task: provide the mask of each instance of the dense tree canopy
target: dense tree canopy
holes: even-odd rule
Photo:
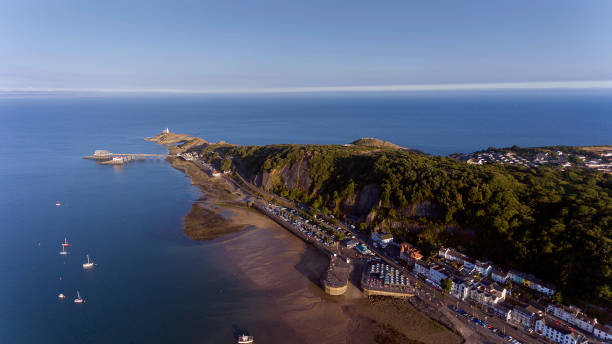
[[[471,256],[488,259],[506,268],[515,268],[535,275],[558,286],[566,300],[580,303],[584,301],[612,303],[612,176],[586,169],[573,168],[564,170],[553,167],[530,168],[495,164],[481,166],[463,163],[452,158],[436,157],[398,149],[355,146],[288,145],[234,147],[218,153],[207,151],[208,155],[221,154],[214,159],[230,157],[246,168],[243,172],[250,175],[287,168],[291,163],[307,159],[312,183],[310,190],[289,190],[282,180],[274,190],[338,215],[342,215],[341,200],[355,197],[365,185],[376,183],[380,188],[382,205],[374,221],[381,223],[390,219],[419,224],[426,235],[418,235],[419,243],[432,252],[438,244],[462,244]],[[406,216],[403,207],[429,201],[437,206],[438,216]],[[467,242],[442,229],[455,225],[475,233]],[[395,234],[409,238],[415,238],[414,233],[394,227]]]

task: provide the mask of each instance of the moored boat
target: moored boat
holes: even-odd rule
[[[66,299],[66,297],[63,293],[59,293],[58,298],[58,299],[62,300]]]
[[[60,244],[64,247],[67,247],[71,245],[68,243],[66,236],[65,239],[63,243]]]
[[[84,269],[89,269],[93,268],[94,264],[94,262],[92,261],[90,261],[90,259],[89,255],[86,255],[87,259],[87,263],[85,263],[82,265]]]
[[[59,252],[60,255],[67,255],[68,253],[69,252],[65,250],[65,246],[62,246],[62,251]]]
[[[77,297],[74,301],[74,303],[80,304],[85,302],[84,301],[84,300],[80,295],[79,291],[77,289]]]
[[[239,336],[237,344],[253,344],[254,342],[254,337],[243,334],[244,335]]]

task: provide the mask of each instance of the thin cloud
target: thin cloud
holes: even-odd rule
[[[453,91],[476,90],[527,90],[550,89],[577,89],[612,88],[612,80],[595,80],[593,81],[564,81],[530,82],[484,83],[427,84],[401,85],[341,86],[297,87],[253,88],[219,89],[181,89],[161,88],[157,89],[149,88],[24,88],[0,88],[0,93],[9,94],[28,94],[32,95],[41,94],[66,93],[111,93],[164,94],[220,94],[243,93],[302,93],[337,92],[400,92],[423,91]]]

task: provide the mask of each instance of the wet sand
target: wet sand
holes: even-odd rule
[[[229,265],[233,266],[253,284],[249,287],[264,291],[270,296],[271,302],[262,310],[262,317],[271,323],[277,323],[263,339],[264,343],[286,343],[288,336],[296,343],[462,343],[459,336],[415,310],[407,301],[388,298],[366,298],[357,286],[360,269],[354,272],[347,294],[340,296],[327,296],[321,287],[320,281],[329,263],[327,256],[302,241],[265,216],[247,209],[225,208],[222,215],[229,223],[250,225],[247,230],[218,239],[226,251]]]
[[[324,293],[320,281],[330,260],[317,249],[301,240],[264,215],[246,207],[247,198],[241,191],[222,178],[210,177],[191,162],[170,158],[173,167],[185,172],[190,179],[202,192],[202,198],[195,203],[184,221],[184,232],[193,239],[205,241],[216,240],[226,252],[225,259],[251,284],[244,289],[259,291],[268,296],[258,311],[262,325],[256,339],[260,343],[285,343],[289,340],[295,343],[462,343],[461,337],[413,308],[407,301],[388,298],[366,298],[358,287],[361,273],[360,266],[354,268],[346,294],[339,296],[329,296]]]

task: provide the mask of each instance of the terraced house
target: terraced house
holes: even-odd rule
[[[583,337],[575,333],[572,329],[565,326],[549,318],[542,318],[537,320],[535,324],[535,330],[538,334],[547,338],[555,343],[566,344],[575,344],[582,343],[586,342]]]
[[[592,318],[583,313],[580,308],[573,306],[566,306],[559,304],[551,304],[547,307],[546,312],[555,316],[556,317],[589,333],[592,333],[595,325],[597,324],[597,318]]]
[[[477,303],[481,305],[486,307],[493,308],[497,304],[505,300],[507,290],[494,282],[481,282],[477,287],[472,289],[470,295],[473,300]]]

